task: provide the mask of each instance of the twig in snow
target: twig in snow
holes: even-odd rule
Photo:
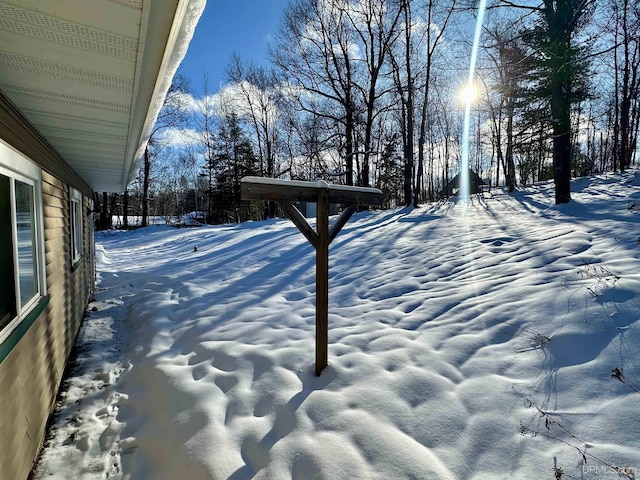
[[[639,387],[629,380],[625,378],[623,373],[623,369],[617,367],[613,369],[612,368],[612,372],[611,377],[615,378],[621,382],[626,385],[634,391],[640,394],[640,387]]]
[[[564,444],[576,450],[581,456],[586,465],[589,459],[594,460],[608,467],[613,471],[630,479],[635,479],[635,469],[628,467],[619,467],[608,462],[587,451],[587,443],[582,440],[572,433],[559,422],[550,417],[550,415],[539,407],[530,399],[524,398],[526,408],[534,407],[545,421],[545,430],[541,431],[528,428],[521,420],[519,430],[522,435],[531,434],[532,437],[541,436]],[[551,431],[554,426],[563,431],[569,438],[569,440],[562,439]],[[558,476],[558,471],[561,479],[565,472],[560,468],[554,467],[554,474]]]

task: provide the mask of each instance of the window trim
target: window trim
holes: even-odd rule
[[[15,193],[15,180],[33,186],[34,218],[34,244],[36,268],[36,294],[23,305],[19,298],[18,288],[15,295],[17,315],[5,327],[0,330],[0,347],[25,320],[47,294],[44,240],[44,227],[42,181],[42,170],[30,160],[0,139],[0,173],[12,179],[11,186],[11,193],[13,200]],[[16,210],[15,200],[11,202],[13,254],[14,258],[18,258]],[[14,267],[13,277],[15,283],[19,285],[19,280],[18,268]]]
[[[82,193],[72,187],[69,187],[70,237],[71,256],[72,266],[74,266],[83,258],[84,250],[83,200]],[[76,204],[76,208],[74,210],[74,203]]]
[[[35,321],[45,309],[49,303],[50,297],[51,296],[47,295],[39,298],[39,301],[33,309],[28,312],[22,322],[18,323],[14,329],[6,336],[6,339],[0,342],[0,363],[2,363],[11,352]]]

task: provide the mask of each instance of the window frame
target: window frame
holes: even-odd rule
[[[83,257],[84,249],[83,198],[81,192],[72,187],[69,187],[69,202],[70,242],[72,266],[75,266]]]
[[[4,343],[14,330],[16,330],[25,319],[36,307],[47,294],[44,240],[44,227],[42,181],[42,170],[26,157],[12,148],[0,138],[0,173],[10,179],[10,190],[11,229],[13,264],[13,279],[15,287],[15,297],[16,316],[9,321],[0,331],[0,345]],[[16,180],[28,185],[33,188],[33,217],[34,227],[33,231],[34,259],[36,269],[34,281],[36,289],[36,293],[23,304],[20,298],[20,280],[19,263],[15,260],[19,258],[17,221],[16,212],[15,184]]]

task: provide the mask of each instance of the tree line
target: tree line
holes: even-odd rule
[[[175,216],[194,211],[205,211],[210,223],[223,223],[277,216],[276,206],[240,201],[239,181],[245,174],[300,180],[320,179],[348,185],[375,186],[383,191],[384,209],[439,200],[453,194],[448,184],[461,168],[464,105],[459,98],[467,73],[477,7],[475,0],[291,0],[284,11],[279,29],[269,46],[270,62],[264,65],[251,64],[233,54],[226,67],[227,85],[219,92],[209,92],[205,74],[202,98],[194,98],[184,77],[177,74],[145,151],[139,178],[123,194],[95,198],[107,224],[115,211],[122,214],[124,224],[133,215],[146,225],[148,216]],[[508,190],[543,180],[554,180],[557,204],[571,201],[571,177],[628,169],[637,163],[640,122],[640,6],[632,0],[543,0],[537,3],[496,0],[488,2],[478,56],[469,145],[470,168],[493,186],[503,186]]]

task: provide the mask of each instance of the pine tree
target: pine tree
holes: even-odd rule
[[[572,154],[571,105],[587,98],[587,80],[589,73],[589,63],[586,49],[576,45],[575,38],[587,21],[595,0],[544,0],[541,6],[533,9],[539,12],[539,19],[532,29],[525,33],[524,40],[535,52],[531,59],[534,75],[532,79],[534,87],[531,92],[534,97],[548,99],[553,138],[553,163],[556,203],[566,203],[570,201],[570,179]]]
[[[259,174],[259,161],[254,152],[250,141],[242,129],[238,117],[235,113],[230,113],[224,119],[216,139],[214,162],[216,171],[215,176],[215,184],[211,192],[211,216],[213,223],[226,223],[232,221],[237,222],[249,219],[251,210],[249,205],[241,202],[240,180],[245,176]]]

